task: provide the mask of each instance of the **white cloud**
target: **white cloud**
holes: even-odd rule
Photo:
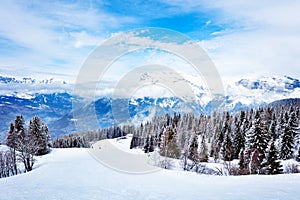
[[[96,45],[104,39],[110,36],[109,30],[120,27],[125,23],[133,23],[134,19],[127,17],[120,18],[116,16],[98,9],[97,11],[91,7],[83,5],[83,3],[54,1],[53,2],[37,1],[30,2],[14,0],[5,0],[1,2],[0,13],[0,39],[8,41],[5,47],[3,44],[0,50],[11,49],[8,53],[0,55],[0,69],[4,69],[4,66],[9,66],[17,71],[23,69],[34,72],[43,71],[48,73],[55,72],[71,74],[75,77],[83,62]]]
[[[220,33],[214,34],[214,39],[201,41],[199,42],[207,51],[215,63],[223,77],[240,76],[247,74],[255,73],[259,75],[279,75],[286,74],[296,78],[300,77],[300,62],[298,59],[300,56],[300,1],[261,1],[257,0],[251,1],[240,1],[236,0],[228,1],[215,0],[211,1],[197,1],[189,0],[185,1],[177,0],[165,1],[175,6],[183,7],[182,11],[189,12],[204,11],[214,13],[214,23],[222,24],[228,29]]]
[[[162,0],[172,6],[163,12],[157,13],[152,13],[148,10],[141,12],[147,12],[146,17],[175,15],[179,13],[205,13],[213,18],[206,21],[206,25],[212,25],[216,24],[224,26],[223,30],[212,33],[213,38],[199,42],[214,61],[222,77],[241,76],[248,73],[256,73],[265,75],[272,74],[278,75],[286,74],[296,78],[300,77],[300,61],[296,58],[300,57],[300,8],[300,2],[291,0],[285,1],[240,1],[236,0],[228,1],[214,0],[210,1],[178,0]],[[83,63],[95,46],[112,34],[113,30],[120,31],[119,27],[123,28],[127,25],[140,22],[138,17],[123,17],[101,10],[101,4],[96,8],[89,3],[68,2],[56,1],[49,2],[41,1],[34,1],[2,0],[0,10],[0,38],[4,38],[10,42],[13,53],[0,54],[0,69],[4,71],[6,65],[12,67],[19,73],[25,72],[27,68],[38,73],[42,71],[49,73],[57,72],[75,77]],[[151,61],[160,62],[166,57],[160,57]],[[141,6],[137,4],[131,6]]]
[[[73,37],[75,41],[74,47],[79,48],[87,46],[96,46],[100,44],[100,43],[103,39],[99,37],[92,35],[89,34],[85,31],[82,31],[78,32],[70,32],[71,37]]]

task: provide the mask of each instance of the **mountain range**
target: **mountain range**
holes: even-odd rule
[[[38,80],[31,78],[23,78],[19,79],[5,76],[0,76],[0,120],[1,118],[0,130],[1,138],[4,138],[11,122],[15,119],[16,115],[23,115],[26,120],[30,120],[33,116],[38,115],[43,121],[47,123],[54,139],[60,135],[78,131],[82,131],[90,129],[104,128],[122,122],[132,122],[136,124],[149,120],[155,115],[161,115],[165,113],[182,112],[187,107],[196,114],[209,114],[213,109],[216,100],[208,98],[207,91],[203,85],[199,84],[196,76],[189,76],[184,80],[177,80],[174,77],[174,81],[184,81],[190,85],[194,92],[196,97],[196,102],[184,102],[181,98],[169,96],[163,97],[151,97],[147,96],[135,97],[128,99],[112,99],[112,97],[106,96],[99,97],[92,101],[88,102],[82,97],[72,95],[72,91],[73,85],[64,81],[52,79],[42,80]],[[272,106],[278,105],[295,104],[300,104],[300,80],[286,76],[274,77],[245,78],[224,85],[225,93],[225,103],[222,108],[231,112],[236,112],[241,109],[245,109],[262,106],[269,104]],[[75,126],[77,116],[83,119],[86,126],[81,129]],[[94,112],[99,120],[96,124],[90,120]],[[286,100],[280,101],[283,99],[290,99]],[[115,121],[117,117],[119,121]]]

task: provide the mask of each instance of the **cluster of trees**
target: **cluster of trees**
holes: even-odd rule
[[[31,119],[29,125],[27,129],[25,127],[25,121],[23,116],[17,116],[13,123],[10,124],[10,128],[6,140],[6,144],[10,150],[1,152],[0,155],[1,177],[5,177],[18,174],[20,171],[18,168],[18,162],[22,162],[24,166],[24,171],[27,172],[32,170],[35,161],[34,156],[47,154],[50,150],[51,144],[51,140],[50,133],[46,124],[43,123],[40,118],[36,116]]]
[[[16,172],[18,171],[16,163],[16,160],[12,151],[10,150],[6,151],[0,151],[0,178],[9,177],[9,176],[17,174]]]
[[[68,135],[64,135],[54,140],[53,141],[53,147],[56,148],[89,148],[91,143],[101,140],[120,137],[125,135],[127,134],[123,130],[127,131],[129,126],[125,126],[122,128],[117,126],[113,126],[105,129],[101,129],[84,132],[70,134]]]
[[[139,147],[144,149],[145,152],[151,152],[157,149],[161,155],[167,158],[172,158],[181,159],[182,166],[184,170],[193,170],[197,171],[201,163],[206,162],[211,158],[216,162],[229,162],[239,158],[239,164],[237,168],[231,170],[230,174],[277,174],[282,173],[282,166],[279,160],[296,159],[300,159],[299,137],[298,132],[300,113],[299,107],[291,106],[290,109],[265,107],[254,110],[241,111],[233,115],[228,112],[221,113],[217,113],[207,116],[202,115],[198,118],[191,114],[180,115],[175,113],[173,117],[169,115],[162,117],[156,117],[150,122],[142,124],[130,132],[134,134],[131,143],[131,148]],[[163,162],[162,166],[168,168],[168,162]]]

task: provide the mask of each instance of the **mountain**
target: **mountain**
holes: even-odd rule
[[[28,77],[18,79],[10,77],[0,76],[0,83],[4,83],[6,84],[10,83],[21,84],[51,84],[56,83],[67,84],[67,82],[65,81],[56,80],[53,78],[41,80],[34,79],[29,77],[27,78]]]
[[[288,99],[295,99],[300,97],[300,80],[286,76],[276,77],[244,78],[224,86],[225,90],[225,103],[221,108],[219,104],[222,99],[210,99],[208,91],[201,83],[196,76],[186,76],[185,79],[179,79],[174,76],[172,81],[178,82],[182,81],[190,85],[195,94],[196,100],[192,102],[188,102],[176,97],[152,97],[146,96],[134,97],[130,99],[113,99],[110,97],[100,97],[93,101],[86,102],[83,98],[71,95],[72,85],[63,81],[52,79],[42,80],[38,80],[30,78],[23,78],[19,79],[0,76],[0,132],[3,139],[9,127],[10,122],[14,120],[16,115],[22,114],[27,121],[36,115],[40,116],[48,125],[51,131],[53,137],[77,131],[90,129],[103,128],[119,123],[125,122],[129,119],[136,124],[149,120],[155,115],[160,115],[168,113],[187,111],[196,114],[209,114],[215,109],[215,105],[218,105],[217,110],[228,110],[233,113],[243,109],[253,108],[270,104],[270,103],[284,105],[289,104],[292,100],[284,100],[276,103],[277,100]],[[93,122],[93,113],[95,113],[97,118],[97,123]],[[83,119],[84,125],[78,123],[79,118]]]
[[[275,101],[269,104],[270,107],[287,107],[287,108],[291,106],[295,106],[300,107],[300,98],[287,98],[289,99],[284,99]]]
[[[36,115],[41,117],[47,124],[60,119],[65,115],[71,112],[72,108],[72,101],[74,100],[70,94],[66,93],[55,93],[51,94],[37,94],[31,99],[12,96],[3,96],[5,95],[0,96],[0,116],[1,120],[0,131],[3,139],[5,133],[8,131],[9,124],[15,119],[16,115],[24,115],[25,120],[29,120]]]
[[[262,76],[264,77],[242,79],[237,81],[233,84],[228,84],[226,88],[226,109],[235,112],[241,109],[252,107],[257,107],[266,105],[274,101],[283,99],[292,98],[300,98],[300,82],[298,79],[292,78],[288,76],[279,76],[268,77]]]

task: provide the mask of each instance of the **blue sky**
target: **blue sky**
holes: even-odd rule
[[[300,78],[300,23],[300,1],[260,1],[256,0],[244,2],[236,0],[225,1],[217,0],[208,1],[180,0],[146,0],[142,1],[134,0],[104,0],[100,1],[92,0],[61,0],[47,1],[31,0],[27,1],[17,0],[2,0],[0,10],[0,73],[8,75],[51,77],[51,76],[60,77],[73,81],[84,61],[93,50],[106,39],[117,33],[124,32],[135,28],[152,27],[168,28],[185,34],[198,42],[213,60],[222,77],[226,78],[241,77],[254,74],[261,75],[289,75],[296,78]]]

